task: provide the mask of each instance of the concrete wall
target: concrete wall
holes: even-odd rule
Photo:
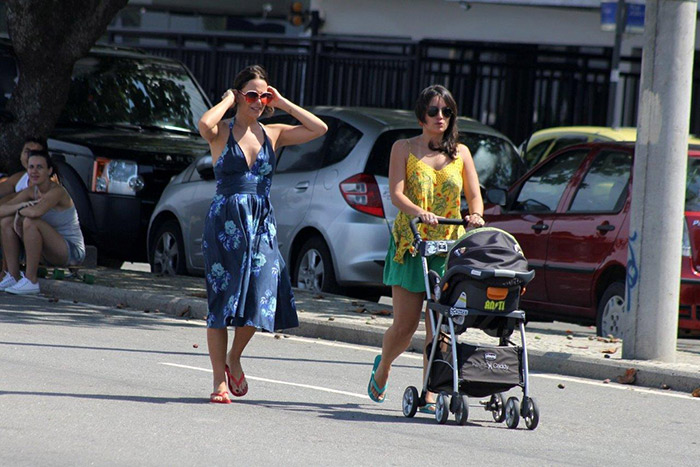
[[[600,31],[600,9],[543,7],[473,3],[468,11],[457,3],[438,0],[311,0],[311,7],[319,10],[326,21],[320,32],[330,34],[401,36],[416,40],[427,38],[519,43],[604,46],[613,46],[614,33]],[[641,48],[643,44],[642,34],[630,34],[625,36],[623,43],[623,54],[628,54],[632,48]],[[696,48],[700,48],[700,41],[696,39]]]

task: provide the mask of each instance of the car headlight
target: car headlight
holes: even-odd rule
[[[104,158],[98,157],[94,163],[92,183],[92,191],[95,192],[126,195],[134,195],[144,188],[144,181],[142,177],[138,175],[138,164],[132,161]]]

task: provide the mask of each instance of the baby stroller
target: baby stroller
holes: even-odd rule
[[[528,264],[515,238],[500,229],[485,227],[470,230],[457,241],[423,241],[415,226],[421,220],[417,218],[411,222],[416,254],[421,255],[426,284],[427,314],[433,333],[432,343],[427,346],[428,365],[420,397],[414,385],[405,389],[402,402],[403,416],[413,417],[418,408],[426,405],[425,396],[428,391],[437,393],[435,416],[438,423],[445,424],[450,412],[455,414],[456,423],[466,425],[469,408],[469,397],[481,398],[491,396],[480,404],[499,423],[505,421],[508,428],[517,428],[521,415],[528,429],[535,430],[539,421],[539,408],[529,393],[528,362],[524,329],[525,313],[518,309],[520,295],[534,276],[534,271],[528,271]],[[457,336],[469,328],[477,328],[498,339],[498,346],[478,346],[457,342]],[[435,271],[428,271],[426,258],[436,254],[448,254],[445,276],[441,278]],[[515,396],[505,401],[502,393],[517,386],[523,389],[522,405]],[[508,339],[517,325],[521,334],[521,346],[516,345]],[[463,224],[462,220],[440,219],[439,224]]]

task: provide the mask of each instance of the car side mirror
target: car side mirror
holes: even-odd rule
[[[501,206],[505,206],[507,202],[507,191],[499,188],[491,188],[486,191],[486,200],[490,203]]]
[[[204,180],[211,180],[215,178],[211,156],[205,156],[196,161],[195,167],[200,176]]]

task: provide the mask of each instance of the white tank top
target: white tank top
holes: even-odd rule
[[[29,180],[28,176],[28,172],[25,172],[15,185],[15,192],[19,192],[27,188],[28,186],[28,180]]]

